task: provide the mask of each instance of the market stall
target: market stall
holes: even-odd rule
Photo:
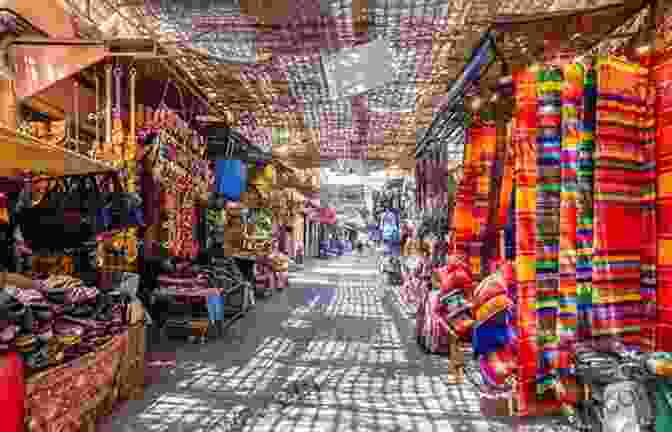
[[[645,352],[658,349],[655,329],[667,325],[660,311],[660,292],[664,283],[656,266],[661,263],[660,214],[665,208],[660,179],[656,191],[655,170],[666,145],[659,130],[666,124],[661,102],[658,70],[664,70],[665,57],[643,56],[631,48],[617,56],[606,54],[575,56],[589,40],[599,40],[603,32],[628,20],[644,5],[632,3],[577,13],[544,17],[506,17],[484,36],[465,70],[465,80],[457,81],[455,87],[478,81],[481,90],[461,96],[469,112],[463,177],[458,186],[453,223],[455,230],[455,250],[451,255],[465,259],[476,285],[456,286],[457,269],[446,266],[435,272],[437,288],[445,294],[438,302],[463,314],[465,310],[454,305],[467,300],[470,330],[461,337],[478,355],[480,376],[493,393],[513,401],[509,411],[518,415],[542,415],[570,408],[583,393],[575,391],[571,351],[607,341]],[[590,17],[594,25],[590,34],[583,33],[584,42],[568,41],[558,33],[551,56],[541,46],[538,52],[546,57],[528,59],[532,66],[520,62],[520,36],[531,37],[540,19],[563,34],[581,24],[581,17]],[[500,75],[487,72],[495,58],[504,65]],[[498,342],[487,334],[500,334]],[[460,336],[454,324],[450,333]],[[658,124],[658,140],[653,127]]]
[[[18,352],[23,364],[12,373],[24,375],[25,393],[17,386],[7,396],[9,401],[18,399],[24,406],[15,429],[14,418],[8,420],[11,430],[24,430],[41,431],[55,426],[65,431],[75,431],[93,427],[98,417],[110,412],[115,401],[141,395],[144,379],[144,310],[137,300],[133,301],[138,279],[123,280],[111,286],[100,285],[97,280],[83,277],[97,261],[82,263],[64,258],[73,256],[73,251],[82,248],[98,234],[130,225],[129,214],[118,207],[121,189],[106,189],[106,179],[117,177],[110,165],[41,141],[24,133],[7,129],[0,145],[3,149],[14,150],[18,166],[28,150],[33,161],[39,161],[43,171],[40,176],[14,170],[7,164],[2,184],[18,186],[4,196],[3,211],[7,217],[2,222],[3,231],[11,235],[3,237],[2,287],[2,347],[3,367],[10,367],[13,363],[3,360]],[[49,265],[39,265],[23,274],[7,272],[7,268],[15,268],[12,238],[18,229],[34,251],[49,250],[58,257]],[[101,216],[91,223],[82,216],[99,210]],[[94,202],[87,192],[98,191],[105,199]],[[121,218],[106,219],[105,214],[119,215],[119,211],[125,215]],[[53,230],[47,235],[40,230]]]

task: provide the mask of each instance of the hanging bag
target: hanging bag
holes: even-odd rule
[[[82,211],[81,204],[76,198],[70,197],[69,182],[62,178],[55,180],[55,182],[43,197],[34,207],[23,209],[19,218],[21,230],[25,238],[33,250],[75,248],[79,247],[95,234],[95,221],[87,220]]]
[[[226,159],[233,159],[234,148],[233,143],[230,138],[230,129],[228,126],[218,125],[212,125],[207,128],[205,134],[206,134],[207,156],[209,160]]]
[[[246,164],[240,160],[217,160],[216,165],[216,191],[227,199],[234,201],[239,201],[243,192],[246,192],[247,186],[248,173]]]
[[[102,228],[98,222],[97,215],[104,203],[96,178],[92,175],[85,175],[83,176],[74,176],[63,179],[67,183],[69,192],[66,196],[64,206],[66,210],[80,210],[83,219],[83,223],[90,225],[93,234],[100,233]]]
[[[99,222],[105,231],[109,231],[134,226],[139,226],[144,224],[144,219],[142,211],[142,200],[137,194],[133,193],[124,192],[119,177],[115,173],[108,177],[111,182],[112,191],[103,194],[104,205],[99,213]]]

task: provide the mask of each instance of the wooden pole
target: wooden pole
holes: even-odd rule
[[[95,90],[95,104],[96,108],[95,117],[95,137],[96,145],[100,147],[100,110],[101,112],[100,103],[100,78],[97,72],[94,74]]]
[[[112,137],[112,64],[109,63],[105,65],[105,143],[107,144],[111,143]]]
[[[79,107],[79,93],[80,89],[78,80],[74,80],[73,91],[73,101],[74,129],[75,151],[81,153],[80,143],[79,126],[79,114],[80,116]]]
[[[137,71],[134,65],[130,71],[130,93],[129,97],[130,115],[130,138],[131,142],[134,147],[137,145],[136,140],[137,140],[136,133],[136,109],[137,111],[136,102],[136,81]],[[124,157],[125,159],[129,156],[125,154]],[[131,153],[135,154],[135,150]]]

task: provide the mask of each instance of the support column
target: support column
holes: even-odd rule
[[[112,69],[113,65],[109,63],[105,65],[105,143],[109,145],[112,140]]]

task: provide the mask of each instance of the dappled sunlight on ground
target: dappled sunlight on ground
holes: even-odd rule
[[[481,415],[479,397],[470,386],[455,384],[449,375],[446,358],[422,354],[415,343],[410,311],[403,309],[394,287],[381,286],[374,270],[375,259],[363,264],[347,257],[331,262],[320,262],[318,271],[309,268],[305,273],[293,275],[291,288],[266,300],[260,300],[255,313],[244,318],[235,326],[239,343],[225,337],[194,351],[192,346],[178,347],[173,365],[166,363],[166,373],[147,390],[145,400],[130,402],[103,432],[223,432],[237,430],[261,432],[429,431],[452,432],[521,432],[544,431],[538,426],[521,426],[485,418]],[[299,381],[314,382],[319,388],[286,405],[278,404],[277,396],[289,383]],[[244,415],[239,412],[248,413],[242,429],[231,428],[230,420]],[[358,277],[350,277],[342,268],[350,268]]]

